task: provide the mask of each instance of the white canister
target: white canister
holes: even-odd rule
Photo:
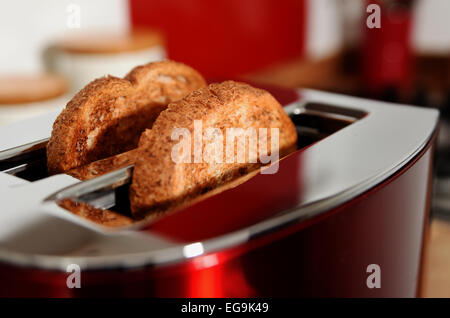
[[[103,32],[97,31],[72,33],[67,35],[48,48],[44,53],[44,61],[46,66],[49,71],[62,74],[70,80],[72,93],[78,91],[91,81],[102,76],[110,75],[122,77],[128,73],[133,67],[151,62],[166,59],[166,54],[163,38],[158,32],[150,30],[138,30],[140,31],[117,33],[119,32]]]

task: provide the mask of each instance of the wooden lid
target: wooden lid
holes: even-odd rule
[[[56,47],[67,52],[73,53],[92,54],[102,54],[128,52],[151,48],[152,47],[163,44],[163,38],[161,34],[153,30],[138,30],[131,32],[108,32],[104,31],[78,32],[67,35],[56,44]]]
[[[0,76],[0,105],[4,105],[30,103],[50,99],[61,96],[67,91],[68,85],[67,81],[62,76],[51,74],[39,74],[37,75],[16,75]]]

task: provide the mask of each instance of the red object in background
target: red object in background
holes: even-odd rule
[[[366,24],[366,18],[370,16],[371,12],[366,13],[366,17],[363,21],[364,25],[363,60],[363,74],[365,82],[370,93],[377,94],[383,93],[383,90],[390,89],[402,89],[406,88],[410,85],[411,73],[412,50],[411,46],[412,12],[412,5],[413,1],[395,0],[390,1],[370,0],[366,4],[376,4],[380,6],[381,18],[381,27],[370,29]]]
[[[305,38],[305,0],[198,0],[130,0],[131,23],[133,27],[153,27],[162,31],[166,37],[169,58],[186,63],[197,69],[206,77],[231,77],[259,69],[271,64],[297,56],[301,56],[304,50]]]

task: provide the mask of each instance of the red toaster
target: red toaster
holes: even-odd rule
[[[268,88],[282,104],[296,126],[298,134],[298,151],[280,160],[278,172],[274,174],[257,174],[245,182],[146,224],[125,229],[101,231],[55,204],[55,192],[90,203],[108,197],[119,211],[125,204],[130,167],[86,182],[80,182],[66,175],[47,176],[45,170],[45,142],[50,134],[51,124],[57,114],[53,113],[10,126],[0,127],[0,192],[0,295],[4,297],[20,296],[55,297],[114,296],[173,297],[244,297],[267,296],[320,297],[412,297],[420,295],[420,284],[425,235],[430,204],[433,152],[439,115],[436,110],[386,103],[310,90],[285,90]],[[122,181],[111,186],[108,178]]]

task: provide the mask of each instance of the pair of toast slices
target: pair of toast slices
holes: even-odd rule
[[[260,128],[279,128],[279,156],[285,156],[296,149],[297,137],[295,127],[278,102],[267,92],[243,83],[229,81],[207,85],[203,77],[195,70],[183,64],[171,61],[161,61],[137,67],[122,79],[111,76],[94,80],[83,89],[70,101],[54,123],[52,134],[47,147],[47,162],[49,173],[67,173],[81,180],[89,179],[134,163],[133,175],[129,195],[133,218],[139,219],[161,213],[186,203],[204,193],[221,186],[249,172],[257,170],[263,164],[254,160],[231,162],[225,160],[217,162],[174,161],[173,150],[179,141],[173,138],[174,129],[183,128],[195,144],[195,122],[201,121],[203,130],[210,128],[218,129],[225,135],[226,128],[254,128],[256,132]],[[113,214],[104,214],[100,217],[89,218],[101,224],[114,226],[126,223],[124,219],[117,220]],[[218,148],[223,146],[223,139],[216,141]],[[212,145],[203,143],[200,147],[204,150]],[[233,145],[235,155],[238,147]],[[86,214],[93,215],[92,209]],[[67,203],[68,207],[73,207],[71,203]]]

